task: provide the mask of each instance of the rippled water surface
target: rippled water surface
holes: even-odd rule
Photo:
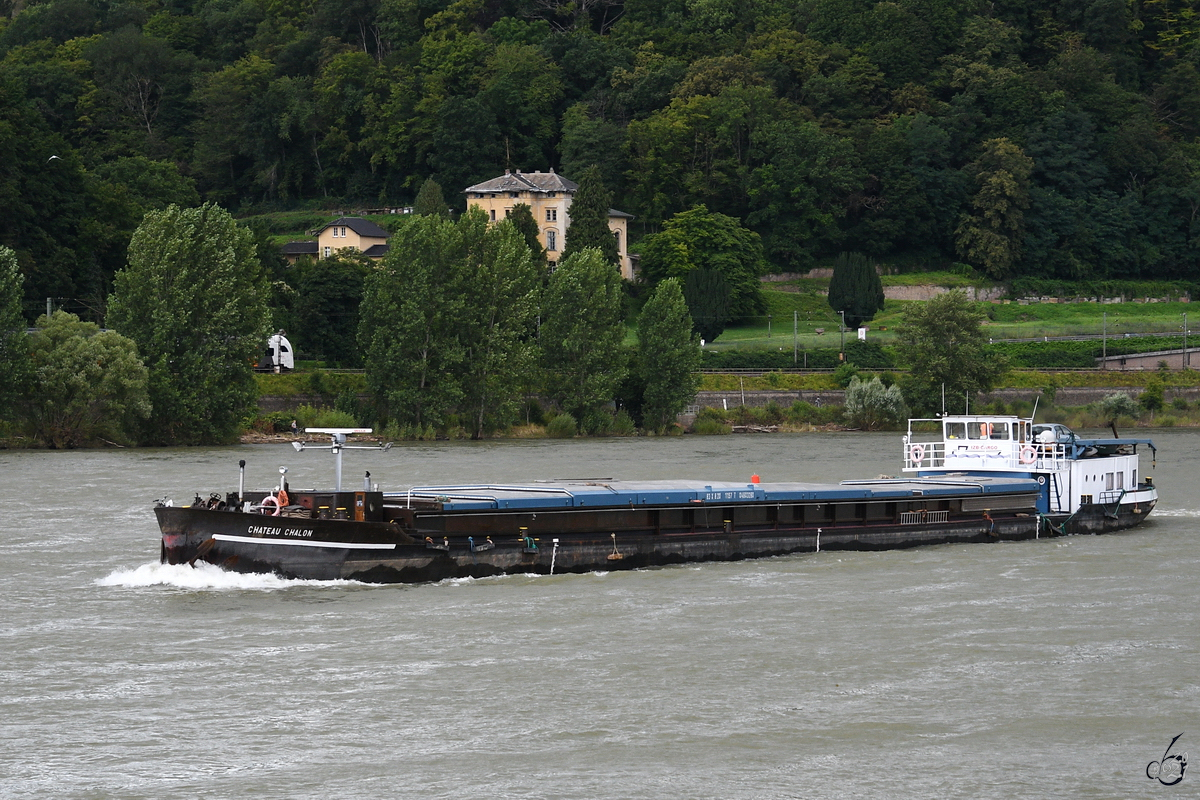
[[[293,486],[329,485],[333,471],[326,454],[281,446],[89,452],[1,452],[0,797],[161,798],[469,798],[1088,797],[1194,796],[1200,773],[1170,789],[1146,777],[1146,766],[1182,731],[1176,750],[1200,752],[1200,551],[1194,542],[1200,522],[1200,432],[1153,431],[1161,456],[1154,474],[1163,498],[1147,525],[1116,535],[874,553],[820,553],[765,560],[601,574],[504,578],[411,586],[302,582],[159,565],[153,499],[236,489],[238,459],[247,459],[247,487],[266,487],[286,463]],[[445,443],[346,454],[347,483],[369,471],[386,489],[428,483],[572,477],[822,480],[869,477],[899,469],[898,434],[815,434],[576,442]]]

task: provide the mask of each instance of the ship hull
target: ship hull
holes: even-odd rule
[[[857,519],[814,520],[827,512],[820,503],[799,511],[787,506],[725,508],[715,515],[689,514],[690,524],[672,526],[660,524],[666,518],[680,519],[696,509],[586,509],[537,514],[497,512],[465,515],[407,514],[400,519],[375,522],[264,516],[260,514],[187,507],[161,507],[155,510],[162,532],[162,562],[173,564],[207,562],[235,572],[272,573],[291,578],[323,580],[345,579],[379,583],[410,583],[511,574],[581,573],[713,561],[728,561],[828,550],[886,550],[938,544],[1010,541],[1066,534],[1111,532],[1139,524],[1154,504],[1084,507],[1068,518],[1036,514],[1031,494],[1026,504],[1018,501],[1006,512],[957,511],[935,521],[882,519],[883,508],[856,507]]]

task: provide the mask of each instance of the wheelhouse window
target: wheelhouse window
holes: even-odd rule
[[[965,423],[957,422],[947,422],[945,425],[945,433],[946,439],[962,439],[966,438],[966,427]]]

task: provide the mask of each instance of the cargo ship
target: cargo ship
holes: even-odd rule
[[[366,476],[360,489],[342,490],[341,455],[353,435],[370,429],[330,428],[305,431],[325,435],[336,458],[335,489],[292,489],[282,468],[278,486],[253,492],[244,489],[244,462],[237,492],[199,497],[187,507],[160,500],[155,511],[161,531],[161,561],[170,564],[212,563],[230,571],[272,573],[291,578],[409,583],[494,575],[575,573],[776,556],[825,550],[878,550],[947,543],[984,542],[1112,532],[1139,524],[1159,499],[1152,479],[1140,473],[1138,446],[1154,447],[1150,439],[1083,439],[1061,426],[1001,415],[970,415],[911,421],[902,440],[902,475],[828,484],[759,481],[756,475],[745,483],[692,480],[628,481],[597,479],[534,481],[526,484],[425,486],[385,493]]]

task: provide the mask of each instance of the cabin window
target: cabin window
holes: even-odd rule
[[[966,438],[966,427],[964,423],[958,422],[950,422],[945,425],[946,439],[962,439]]]
[[[972,422],[967,424],[967,430],[968,438],[974,440],[983,439],[988,437],[987,430],[987,423],[977,422]]]
[[[1124,489],[1124,474],[1125,473],[1121,472],[1116,474],[1116,489]]]
[[[1105,476],[1105,489],[1111,491],[1114,487],[1114,473],[1107,473]]]
[[[1137,475],[1137,471],[1135,468],[1132,472],[1131,488],[1135,488],[1138,486]]]
[[[990,438],[998,440],[1009,440],[1009,424],[1001,422],[1002,423],[990,423]]]

